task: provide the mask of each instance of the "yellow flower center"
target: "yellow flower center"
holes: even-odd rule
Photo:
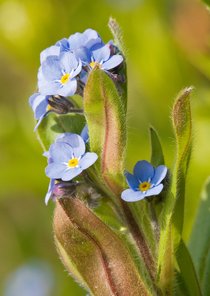
[[[67,73],[63,75],[60,80],[62,84],[63,84],[67,83],[70,77],[70,75],[71,74]]]
[[[146,182],[140,183],[139,188],[139,190],[143,192],[148,190],[149,188],[150,190],[151,184],[150,183],[145,181]]]
[[[70,168],[74,168],[78,166],[79,162],[78,158],[73,158],[68,161],[68,165]]]
[[[93,61],[89,63],[90,67],[93,69],[96,65],[100,67],[100,64],[97,62]]]
[[[47,111],[49,111],[53,109],[48,103],[46,110]]]

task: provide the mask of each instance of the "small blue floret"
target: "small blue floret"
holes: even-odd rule
[[[46,169],[46,174],[49,178],[54,179],[60,179],[64,181],[69,181],[78,176],[81,172],[89,167],[94,164],[98,157],[96,153],[90,152],[85,152],[85,143],[81,136],[74,134],[68,133],[64,133],[56,139],[55,143],[51,145],[48,154],[47,152],[48,161],[48,165]]]
[[[166,166],[162,165],[161,165],[156,168],[153,167],[150,163],[145,160],[144,160],[137,162],[135,166],[133,171],[133,175],[128,172],[125,172],[125,174],[126,180],[130,188],[123,191],[121,195],[121,198],[125,201],[129,202],[133,202],[141,200],[145,198],[146,197],[160,194],[163,188],[163,184],[161,183],[166,176],[167,172],[167,170]]]

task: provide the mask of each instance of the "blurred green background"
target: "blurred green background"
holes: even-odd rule
[[[150,158],[148,128],[151,123],[158,131],[163,143],[167,166],[172,168],[174,160],[174,139],[170,117],[174,97],[183,88],[192,84],[195,88],[192,97],[192,109],[194,129],[194,146],[187,187],[187,196],[185,220],[184,239],[188,241],[198,205],[202,186],[210,171],[210,82],[210,16],[204,5],[199,1],[193,0],[86,0],[69,1],[47,0],[28,1],[30,0],[0,0],[0,7],[0,124],[0,263],[0,294],[4,295],[5,286],[11,274],[22,265],[35,261],[44,262],[50,270],[50,292],[45,296],[86,295],[86,293],[73,282],[60,262],[54,247],[52,230],[53,202],[47,208],[44,203],[44,197],[49,183],[44,173],[46,162],[39,144],[33,131],[34,123],[33,115],[28,105],[28,97],[36,90],[37,72],[39,65],[39,54],[41,50],[53,44],[58,40],[75,32],[81,32],[90,27],[97,30],[105,42],[112,38],[107,25],[109,16],[115,17],[122,27],[127,50],[129,95],[128,107],[128,141],[127,168],[131,169],[137,160]]]

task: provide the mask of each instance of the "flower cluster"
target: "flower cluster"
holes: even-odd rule
[[[106,45],[95,30],[88,29],[82,33],[75,33],[68,38],[65,38],[59,41],[54,45],[42,51],[40,56],[41,64],[38,73],[38,91],[30,97],[29,102],[35,114],[35,118],[38,122],[35,128],[36,129],[42,120],[49,112],[53,111],[59,113],[67,113],[71,111],[72,106],[69,107],[68,100],[64,99],[77,93],[81,93],[87,80],[88,74],[93,68],[97,66],[108,73],[122,63],[123,58],[118,49],[113,44],[110,40]],[[59,108],[54,108],[57,103]]]
[[[89,73],[96,67],[106,72],[110,77],[115,79],[119,72],[119,66],[123,61],[123,57],[119,50],[111,41],[105,44],[97,32],[91,29],[88,29],[82,33],[76,33],[59,41],[54,45],[42,51],[40,56],[41,64],[38,73],[38,91],[30,97],[29,102],[34,112],[35,117],[38,121],[35,128],[36,129],[44,117],[50,112],[55,112],[58,114],[63,114],[71,112],[79,113],[82,109],[77,109],[70,97],[76,94],[83,94],[83,90],[86,84]],[[71,181],[86,169],[95,163],[98,157],[94,152],[86,152],[86,143],[89,141],[88,128],[86,124],[80,135],[69,133],[65,133],[59,136],[44,155],[48,158],[48,164],[46,168],[46,175],[50,178],[50,182],[47,194],[45,198],[46,205],[50,198],[54,200],[58,197],[63,196],[64,191],[69,192],[75,188],[79,181]],[[146,161],[139,161],[134,168],[134,176],[126,171],[125,175],[130,188],[123,191],[121,196],[123,200],[131,202],[141,200],[147,196],[156,195],[162,191],[163,187],[162,181],[165,177],[168,169],[163,165],[156,168]]]

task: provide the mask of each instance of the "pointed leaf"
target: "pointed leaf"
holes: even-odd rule
[[[210,243],[210,176],[206,182],[206,183],[202,192],[200,205],[198,211],[195,224],[192,232],[190,240],[189,249],[193,259],[197,273],[199,277],[201,284],[203,295],[209,295],[210,291],[209,275],[210,265],[210,247],[209,249]]]
[[[151,162],[155,167],[160,165],[164,165],[164,157],[163,153],[162,148],[159,137],[157,133],[153,127],[150,127],[150,131],[151,147],[152,147],[151,154]]]
[[[58,115],[54,113],[50,113],[49,115],[44,118],[42,122],[38,128],[37,133],[38,138],[44,150],[48,150],[49,146],[53,143],[58,135],[65,132],[70,132],[80,134],[81,131],[85,124],[85,120],[83,115],[73,114],[62,115]]]
[[[176,257],[180,270],[180,275],[186,288],[188,292],[188,295],[192,295],[201,296],[201,292],[199,284],[195,270],[190,254],[188,250],[183,241],[184,240],[181,240],[177,250],[176,253]],[[206,295],[208,294],[203,294]]]
[[[173,125],[176,138],[177,149],[177,153],[174,177],[173,178],[173,187],[176,194],[176,202],[173,219],[174,226],[178,236],[182,234],[184,216],[185,198],[185,186],[186,178],[192,147],[192,123],[191,118],[190,95],[192,88],[190,87],[183,90],[178,96],[173,107],[172,116]]]
[[[56,239],[62,247],[63,251],[59,251],[61,255],[65,255],[64,262],[67,267],[69,260],[73,262],[80,274],[77,280],[84,279],[86,285],[94,295],[137,295],[153,295],[150,290],[143,281],[135,262],[132,258],[133,254],[130,254],[124,240],[119,237],[105,224],[81,201],[77,198],[63,198],[59,200],[55,213],[54,224],[54,228]],[[68,270],[72,271],[71,266]]]
[[[122,185],[124,166],[124,157],[126,141],[126,118],[123,105],[113,82],[106,73],[99,69],[93,69],[89,75],[87,83],[84,92],[84,110],[89,130],[90,146],[91,151],[97,153],[99,158],[95,165],[98,176],[100,176],[108,187],[118,194],[122,191]]]
[[[114,38],[114,43],[118,48],[123,56],[124,61],[123,62],[119,67],[118,78],[117,80],[120,80],[117,82],[116,80],[116,84],[120,93],[121,97],[125,110],[126,112],[127,108],[127,75],[126,56],[126,52],[123,40],[123,34],[121,29],[119,25],[116,20],[111,17],[110,17],[108,25],[111,32]]]
[[[108,24],[110,30],[114,38],[114,44],[119,48],[121,52],[125,55],[125,51],[124,47],[123,36],[122,31],[119,25],[115,19],[111,17],[110,18]]]

